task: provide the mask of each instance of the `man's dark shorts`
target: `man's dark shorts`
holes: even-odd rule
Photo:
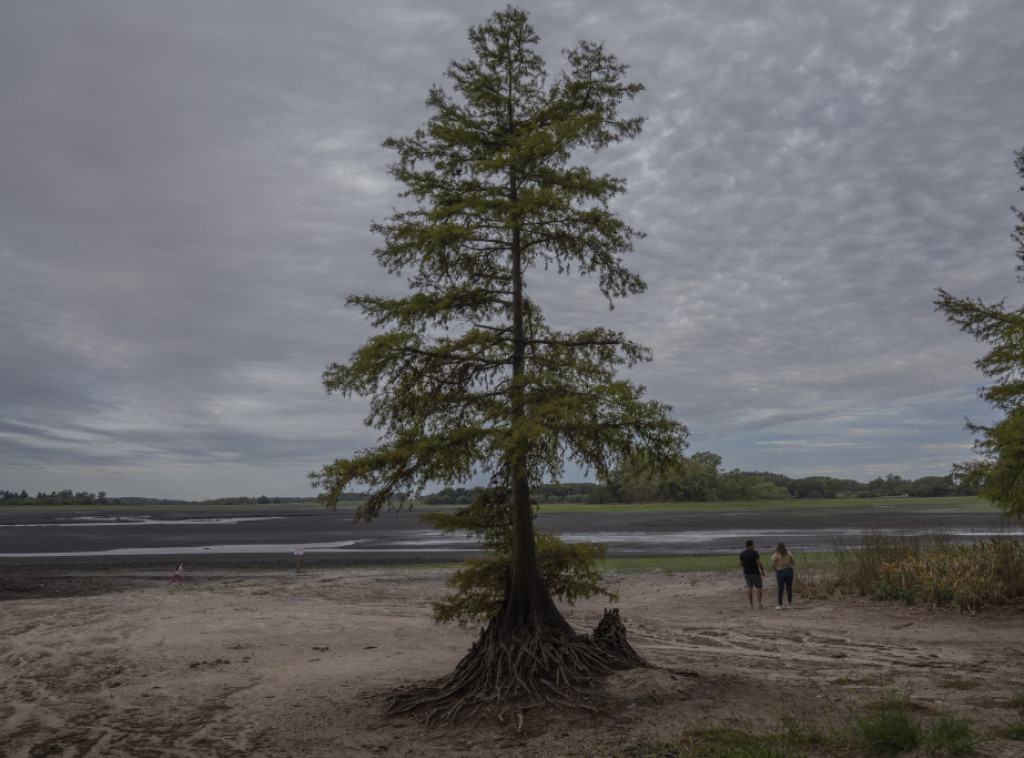
[[[763,587],[762,580],[762,576],[759,574],[753,574],[743,573],[747,588],[756,588],[760,589]]]

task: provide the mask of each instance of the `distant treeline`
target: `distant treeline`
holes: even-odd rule
[[[74,505],[91,506],[114,505],[150,506],[157,505],[261,505],[295,503],[317,503],[318,496],[282,497],[270,497],[263,495],[256,497],[245,496],[210,499],[199,501],[137,497],[122,497],[112,498],[102,491],[97,493],[77,492],[69,489],[47,493],[42,492],[32,495],[24,490],[17,492],[0,489],[0,505]],[[346,493],[339,499],[350,502],[363,502],[367,496],[363,493]]]
[[[581,483],[545,484],[534,487],[533,495],[537,503],[592,503],[708,502],[888,497],[935,497],[977,494],[977,488],[960,486],[952,476],[930,476],[912,480],[893,474],[866,482],[822,476],[796,478],[770,472],[720,471],[721,457],[713,453],[701,452],[687,458],[679,469],[660,475],[655,475],[625,468],[615,471],[608,484]],[[0,505],[54,504],[91,506],[104,505],[267,505],[293,503],[317,503],[317,496],[287,497],[232,497],[195,501],[130,497],[108,498],[105,492],[94,493],[65,490],[35,494],[0,490]],[[469,504],[479,488],[445,488],[421,498],[419,502],[431,505],[452,505]],[[365,493],[344,493],[340,499],[346,502],[363,502]]]
[[[724,474],[720,486],[708,488],[706,496],[695,496],[669,484],[650,486],[612,486],[589,483],[574,483],[539,485],[532,489],[536,503],[582,503],[589,504],[620,503],[749,501],[753,500],[820,499],[887,497],[938,497],[977,494],[977,488],[958,487],[951,477],[926,477],[916,480],[907,480],[894,476],[863,483],[826,477],[812,477],[797,479],[770,473],[736,471]],[[430,505],[469,504],[478,490],[474,488],[446,488],[422,498],[419,502]],[[894,480],[903,482],[904,487],[892,487]]]
[[[796,478],[770,472],[720,471],[721,457],[716,454],[703,452],[687,458],[679,469],[658,476],[625,469],[616,470],[608,484],[576,483],[539,485],[533,488],[533,496],[538,503],[595,503],[708,502],[731,501],[892,497],[935,497],[977,494],[977,488],[960,486],[952,476],[928,476],[913,481],[893,474],[864,483],[854,480],[820,476]],[[447,488],[421,499],[424,504],[465,504],[471,502],[477,490],[472,488]]]

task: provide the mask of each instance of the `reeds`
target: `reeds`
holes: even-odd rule
[[[834,568],[822,572],[812,580],[819,593],[840,592],[864,596],[877,600],[896,600],[909,604],[929,604],[939,608],[967,612],[1005,603],[1011,599],[1024,596],[1024,542],[1008,537],[999,537],[971,543],[957,543],[943,533],[919,536],[872,534],[863,535],[859,548],[837,546]]]

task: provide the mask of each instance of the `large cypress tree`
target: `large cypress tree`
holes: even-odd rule
[[[398,155],[389,172],[404,186],[405,207],[371,228],[383,240],[374,255],[390,273],[409,276],[407,297],[349,297],[378,331],[343,364],[331,364],[323,375],[327,391],[370,398],[368,424],[381,432],[377,444],[312,474],[330,505],[349,486],[370,490],[369,498],[356,517],[367,519],[422,492],[427,483],[463,483],[487,473],[491,482],[464,514],[480,534],[507,534],[509,557],[501,606],[457,670],[434,686],[409,693],[399,705],[436,704],[440,716],[455,718],[467,703],[512,707],[540,698],[556,697],[603,670],[641,663],[610,616],[595,636],[577,635],[559,612],[539,566],[531,486],[559,479],[567,459],[604,479],[628,457],[661,467],[675,462],[685,446],[686,429],[671,418],[669,406],[643,398],[643,388],[617,376],[617,370],[650,359],[648,350],[617,332],[594,326],[576,331],[553,330],[526,289],[531,278],[578,274],[594,281],[608,301],[644,291],[646,285],[622,263],[640,235],[613,213],[608,202],[626,189],[623,179],[596,173],[573,158],[637,136],[644,120],[620,115],[620,106],[642,90],[642,84],[625,82],[626,68],[597,44],[582,42],[567,54],[567,70],[550,77],[535,49],[538,39],[524,12],[510,6],[468,32],[474,56],[452,62],[445,73],[454,93],[435,86],[428,95],[429,121],[412,135],[383,142]]]
[[[936,308],[945,313],[947,320],[959,326],[961,330],[990,345],[990,349],[976,364],[980,371],[994,382],[981,390],[980,395],[997,410],[1005,413],[1004,418],[989,426],[968,423],[968,428],[979,435],[974,448],[981,458],[955,465],[954,472],[963,482],[980,486],[979,494],[1001,508],[1005,514],[1024,518],[1024,307],[1008,308],[1004,300],[996,303],[985,303],[981,299],[955,297],[939,287]],[[1024,211],[1013,207],[1018,221],[1010,237],[1017,243],[1018,272],[1024,272]],[[1015,153],[1015,166],[1020,177],[1024,180],[1024,149]],[[1024,283],[1024,274],[1017,277]]]

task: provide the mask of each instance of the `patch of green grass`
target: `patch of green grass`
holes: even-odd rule
[[[808,719],[801,716],[784,715],[781,719],[783,732],[791,744],[803,748],[814,749],[814,752],[829,752],[828,748],[836,748],[848,740],[841,732],[837,731],[831,717],[835,713],[814,719]]]
[[[1012,707],[1020,711],[1024,712],[1024,690],[1017,690],[1011,695],[1010,702]]]
[[[868,753],[874,755],[893,755],[899,752],[916,748],[920,742],[921,736],[920,730],[905,711],[895,710],[880,710],[859,718],[855,721],[855,730],[859,742]]]
[[[1006,739],[1018,741],[1024,741],[1024,720],[1020,720],[1008,727],[1005,733]]]
[[[980,686],[980,682],[976,680],[961,677],[957,677],[940,683],[940,686],[950,689],[958,690],[962,691],[974,689]]]
[[[716,723],[709,723],[687,731],[675,738],[647,740],[634,744],[624,755],[633,758],[797,758],[804,756],[844,755],[894,756],[913,750],[915,755],[940,756],[973,756],[977,751],[981,737],[970,720],[946,713],[930,718],[915,715],[915,708],[908,693],[888,687],[878,699],[864,703],[857,710],[841,713],[827,708],[816,714],[801,713],[798,717],[776,714],[771,727],[762,721],[739,726]],[[1006,739],[1024,740],[1024,719],[1006,731]]]
[[[721,758],[797,758],[808,754],[807,748],[797,744],[784,733],[754,734],[728,726],[712,726],[691,731],[677,740],[661,742],[643,742],[636,745],[628,754],[632,758]]]
[[[762,721],[741,727],[712,723],[688,730],[677,738],[666,740],[648,740],[637,743],[625,754],[631,758],[746,758],[798,758],[811,755],[829,755],[843,753],[851,744],[848,734],[835,728],[828,713],[810,719],[804,714],[798,717],[785,715],[778,716],[774,726],[769,727]]]
[[[927,725],[922,741],[923,745],[929,753],[947,756],[968,756],[976,754],[978,738],[970,721],[950,714],[942,714]]]
[[[734,555],[718,556],[686,556],[610,558],[600,562],[602,570],[609,569],[627,573],[674,573],[739,571],[738,552]],[[798,571],[819,568],[832,564],[832,554],[824,551],[814,553],[797,553]]]
[[[868,712],[854,720],[853,729],[857,741],[868,754],[875,755],[891,755],[918,747],[922,738],[921,729],[911,717],[909,697],[898,693],[892,692],[886,694],[879,700],[869,704]]]

